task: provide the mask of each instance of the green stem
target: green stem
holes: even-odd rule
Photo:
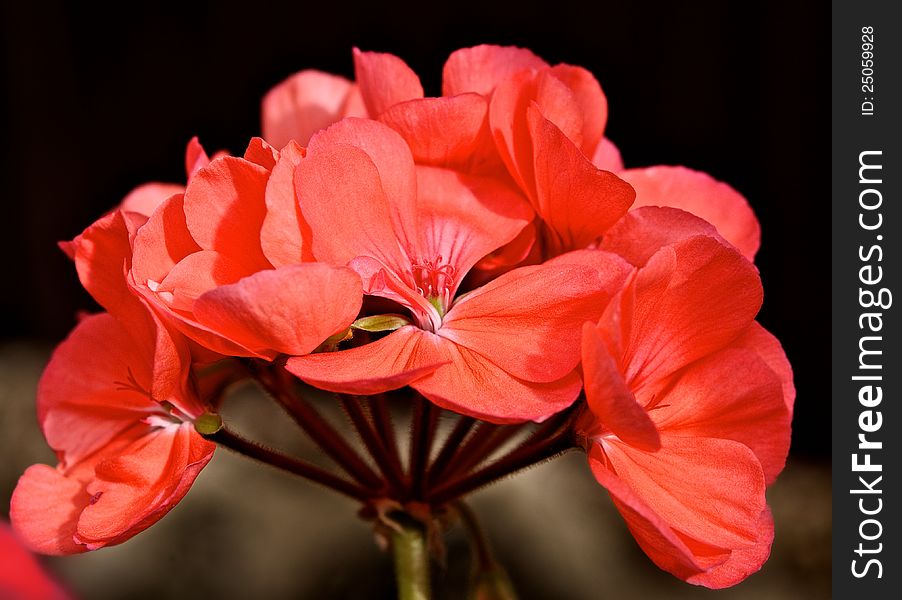
[[[430,584],[430,571],[429,556],[424,526],[418,522],[404,514],[391,516],[401,527],[392,532],[392,548],[396,580],[399,600],[427,600],[431,599]]]

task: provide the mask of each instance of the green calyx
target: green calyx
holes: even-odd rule
[[[204,413],[195,419],[194,423],[195,429],[198,433],[205,436],[214,434],[221,430],[223,426],[222,418],[218,414],[210,413]]]
[[[412,323],[402,315],[394,314],[385,314],[383,315],[377,315],[360,318],[351,324],[351,328],[369,332],[376,332],[393,331]]]

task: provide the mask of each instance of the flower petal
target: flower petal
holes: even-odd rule
[[[579,108],[582,118],[582,139],[580,148],[586,156],[593,156],[597,147],[602,139],[607,119],[608,107],[606,98],[597,80],[589,71],[581,67],[562,64],[551,67],[550,72],[570,89]]]
[[[182,499],[200,472],[212,457],[216,446],[195,432],[191,422],[179,425],[158,429],[120,455],[104,460],[96,466],[96,478],[85,488],[92,499],[82,512],[77,525],[75,539],[91,550],[119,543],[136,535],[160,519]]]
[[[329,185],[356,191],[348,203],[361,202],[351,214],[360,213],[373,221],[368,227],[384,227],[387,221],[394,234],[406,249],[417,240],[416,181],[413,158],[404,139],[389,127],[375,121],[347,118],[313,137],[308,148],[308,158],[298,166],[295,182],[297,186],[318,167],[308,161],[317,155],[338,156],[340,146],[348,145],[362,151],[375,167],[378,183],[359,159],[349,158],[348,165],[337,164],[327,172],[321,173],[319,179]],[[298,196],[302,212],[317,210],[326,202],[314,196],[304,196],[299,188]],[[336,206],[332,227],[342,226],[340,221],[350,215],[339,212]],[[385,202],[376,201],[376,193],[367,187],[384,192]],[[362,183],[355,188],[352,181],[342,181],[342,179],[359,179]],[[388,221],[383,217],[383,204],[387,207]],[[319,190],[319,194],[326,194],[329,190]],[[333,230],[327,235],[336,235]]]
[[[742,334],[751,323],[761,305],[762,289],[756,268],[735,250],[708,236],[696,236],[658,251],[638,273],[635,280],[635,305],[624,314],[629,314],[630,333],[622,360],[630,387],[638,397],[644,384],[663,380],[693,361],[722,348]]]
[[[309,353],[330,336],[347,328],[358,314],[362,301],[361,280],[352,270],[318,263],[306,263],[255,273],[233,284],[218,287],[200,296],[194,306],[194,315],[200,323],[257,354],[273,356],[278,353],[300,355]]]
[[[666,207],[640,207],[629,212],[608,230],[598,248],[616,253],[634,265],[641,267],[657,252],[662,248],[692,237],[703,235],[708,236],[727,244],[711,224],[682,210]]]
[[[624,164],[619,150],[606,136],[598,145],[592,157],[592,162],[597,168],[618,173],[624,169]]]
[[[661,435],[662,448],[655,452],[644,452],[610,438],[590,449],[590,465],[597,480],[608,490],[640,546],[658,566],[685,580],[725,564],[735,552],[747,558],[760,552],[762,537],[762,515],[766,510],[763,473],[751,451],[743,445],[733,441],[690,437],[686,438]],[[766,553],[757,566],[763,563]]]
[[[398,57],[387,53],[363,52],[354,48],[355,78],[369,115],[375,118],[392,106],[401,102],[424,97],[423,89],[416,74]]]
[[[415,161],[420,164],[458,168],[470,172],[491,172],[503,167],[489,132],[487,116],[488,104],[484,97],[473,93],[468,93],[450,97],[417,99],[397,104],[380,115],[379,120],[398,132],[409,145]]]
[[[302,146],[306,146],[312,135],[346,116],[367,116],[355,109],[351,97],[356,88],[355,84],[342,77],[314,70],[304,70],[291,76],[274,87],[267,93],[262,102],[262,127],[263,137],[275,147],[281,148],[293,141]]]
[[[583,325],[582,338],[582,362],[585,393],[588,405],[599,424],[626,443],[641,450],[655,451],[661,446],[658,432],[654,424],[627,386],[609,349],[593,323],[588,322]]]
[[[548,67],[547,63],[526,49],[509,46],[480,45],[474,47],[457,50],[450,55],[443,68],[442,96],[451,96],[472,91],[489,97],[499,82],[521,70]]]
[[[144,184],[135,188],[123,199],[118,208],[123,211],[134,212],[149,217],[156,209],[161,204],[170,197],[184,192],[184,186],[176,184],[152,182]]]
[[[793,374],[791,366],[779,341],[759,324],[755,321],[731,346],[736,347],[743,347],[755,352],[771,369],[775,373],[782,383],[784,401],[790,415],[792,417],[796,392],[793,381]]]
[[[0,554],[3,558],[0,568],[0,588],[7,600],[67,600],[72,598],[50,575],[43,567],[32,553],[28,551],[20,539],[5,522],[0,521]]]
[[[244,159],[233,157],[221,157],[197,172],[186,189],[184,201],[184,212],[188,230],[201,248],[220,252],[234,260],[247,265],[251,271],[271,267],[260,248],[259,237],[265,215],[265,189],[270,173],[262,167]]]
[[[531,106],[528,117],[534,145],[534,163],[537,198],[536,211],[554,235],[551,250],[556,253],[584,248],[596,241],[605,231],[625,214],[636,196],[631,186],[610,172],[598,170],[563,133],[563,132]]]
[[[43,464],[31,465],[20,478],[10,501],[10,519],[15,530],[32,551],[52,555],[67,555],[86,551],[85,546],[75,543],[74,538],[78,516],[92,497],[84,490],[84,484],[74,479],[67,478],[58,470]]]
[[[575,401],[581,388],[581,381],[575,370],[556,381],[539,383],[526,381],[516,377],[485,355],[450,341],[440,339],[438,351],[451,362],[423,377],[412,381],[410,385],[440,407],[497,424],[519,423],[531,420],[540,422],[568,407]]]
[[[286,369],[311,385],[333,392],[356,394],[374,394],[400,388],[446,364],[450,360],[437,353],[435,336],[413,326],[405,326],[374,342],[343,351],[318,353],[290,358],[286,364]]]
[[[713,437],[738,441],[749,447],[762,465],[768,485],[773,482],[784,466],[790,443],[790,414],[784,402],[781,381],[771,368],[752,351],[731,346],[693,363],[682,371],[676,380],[668,383],[668,388],[651,416],[662,431],[685,436]]]
[[[271,264],[276,267],[312,261],[313,257],[309,245],[309,227],[302,216],[294,185],[295,169],[305,155],[305,151],[293,141],[284,147],[267,183],[265,194],[266,213],[260,232],[262,251]]]
[[[417,166],[417,193],[418,234],[415,251],[419,259],[434,260],[439,257],[454,268],[454,292],[468,272],[480,259],[516,238],[533,217],[533,213],[526,199],[514,189],[491,178],[468,175],[442,168]]]
[[[599,253],[599,262],[595,268],[571,264],[522,267],[506,273],[457,301],[445,317],[439,335],[473,351],[491,357],[493,362],[513,376],[532,382],[552,382],[562,379],[578,365],[580,350],[580,332],[584,321],[597,321],[610,298],[622,283],[627,273],[626,264],[614,255]]]
[[[713,224],[721,235],[738,249],[751,261],[760,245],[760,226],[750,206],[743,196],[727,184],[716,180],[705,173],[677,166],[658,166],[623,171],[618,174],[636,189],[635,209],[642,206],[668,206],[685,210]]]

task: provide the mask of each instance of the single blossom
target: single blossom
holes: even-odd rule
[[[625,255],[638,269],[597,323],[585,323],[582,334],[582,364],[588,408],[576,425],[585,442],[592,473],[610,494],[642,549],[662,568],[691,583],[716,588],[732,586],[759,569],[768,556],[773,537],[773,521],[765,500],[765,488],[782,470],[788,450],[794,389],[790,367],[776,339],[753,321],[763,295],[755,267],[713,233],[712,226],[677,210],[644,208],[619,225],[618,239],[644,240]],[[662,211],[674,221],[676,231],[663,231]]]
[[[195,432],[193,421],[206,411],[194,392],[189,377],[190,357],[185,340],[167,329],[147,311],[145,329],[158,329],[153,345],[148,338],[136,337],[127,325],[107,313],[85,317],[55,351],[40,380],[38,392],[38,418],[45,437],[60,459],[56,467],[40,464],[29,467],[19,481],[12,498],[10,515],[14,527],[31,549],[48,554],[70,554],[121,543],[158,521],[183,497],[212,456],[215,446]],[[169,353],[162,352],[161,338],[168,338]],[[176,381],[160,382],[161,372],[174,377]],[[156,395],[160,389],[170,390],[167,396]]]
[[[196,170],[183,194],[174,195],[161,204],[133,236],[129,278],[132,288],[178,329],[204,347],[226,355],[259,357],[271,360],[280,354],[297,355],[310,353],[331,336],[348,328],[360,309],[362,295],[359,277],[349,269],[316,263],[305,246],[303,222],[295,196],[293,181],[294,169],[304,156],[304,150],[292,141],[279,152],[258,138],[252,141],[243,158],[226,156],[215,159]]]
[[[410,311],[410,322],[375,342],[346,350],[291,358],[286,368],[313,385],[333,391],[372,394],[409,384],[440,406],[496,422],[541,420],[574,402],[581,386],[575,368],[579,359],[579,329],[583,321],[597,317],[627,271],[626,263],[612,254],[597,251],[591,259],[517,269],[459,297],[457,293],[463,279],[479,259],[516,237],[532,214],[517,192],[495,180],[432,166],[415,166],[406,142],[390,128],[373,121],[347,119],[311,138],[307,156],[297,167],[296,182],[301,211],[311,230],[312,252],[317,259],[335,265],[349,265],[362,276],[365,294],[391,299]]]

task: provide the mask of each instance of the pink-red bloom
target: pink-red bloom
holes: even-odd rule
[[[314,137],[297,170],[297,190],[303,215],[311,230],[312,250],[317,259],[336,265],[350,265],[363,279],[365,293],[391,299],[410,310],[414,321],[380,340],[345,351],[292,358],[286,367],[307,382],[334,391],[371,394],[409,384],[440,406],[496,422],[542,420],[574,402],[581,383],[575,369],[579,359],[578,329],[583,321],[597,317],[625,274],[626,264],[614,255],[598,252],[591,264],[559,263],[514,270],[458,298],[457,291],[465,275],[479,259],[513,239],[527,223],[531,213],[519,194],[495,180],[426,165],[415,166],[406,144],[394,131],[376,122],[349,119]]]
[[[714,235],[711,226],[676,210],[640,209],[620,225],[619,236],[647,240],[632,251],[620,249],[638,269],[598,322],[585,324],[582,334],[582,360],[588,409],[577,426],[584,437],[593,474],[606,487],[641,547],[660,567],[689,582],[716,588],[733,585],[759,569],[769,554],[774,525],[763,492],[782,470],[788,449],[794,392],[790,368],[777,341],[753,320],[763,296],[755,267]],[[671,210],[669,231],[659,230],[654,211]]]
[[[304,244],[303,225],[293,187],[294,169],[305,153],[293,141],[280,152],[258,139],[252,142],[244,158],[223,156],[195,170],[184,193],[173,195],[160,205],[134,235],[131,268],[129,274],[130,285],[180,331],[207,348],[226,355],[259,357],[271,360],[280,354],[299,355],[311,352],[332,335],[345,330],[358,314],[362,297],[359,277],[349,269],[312,262]]]

